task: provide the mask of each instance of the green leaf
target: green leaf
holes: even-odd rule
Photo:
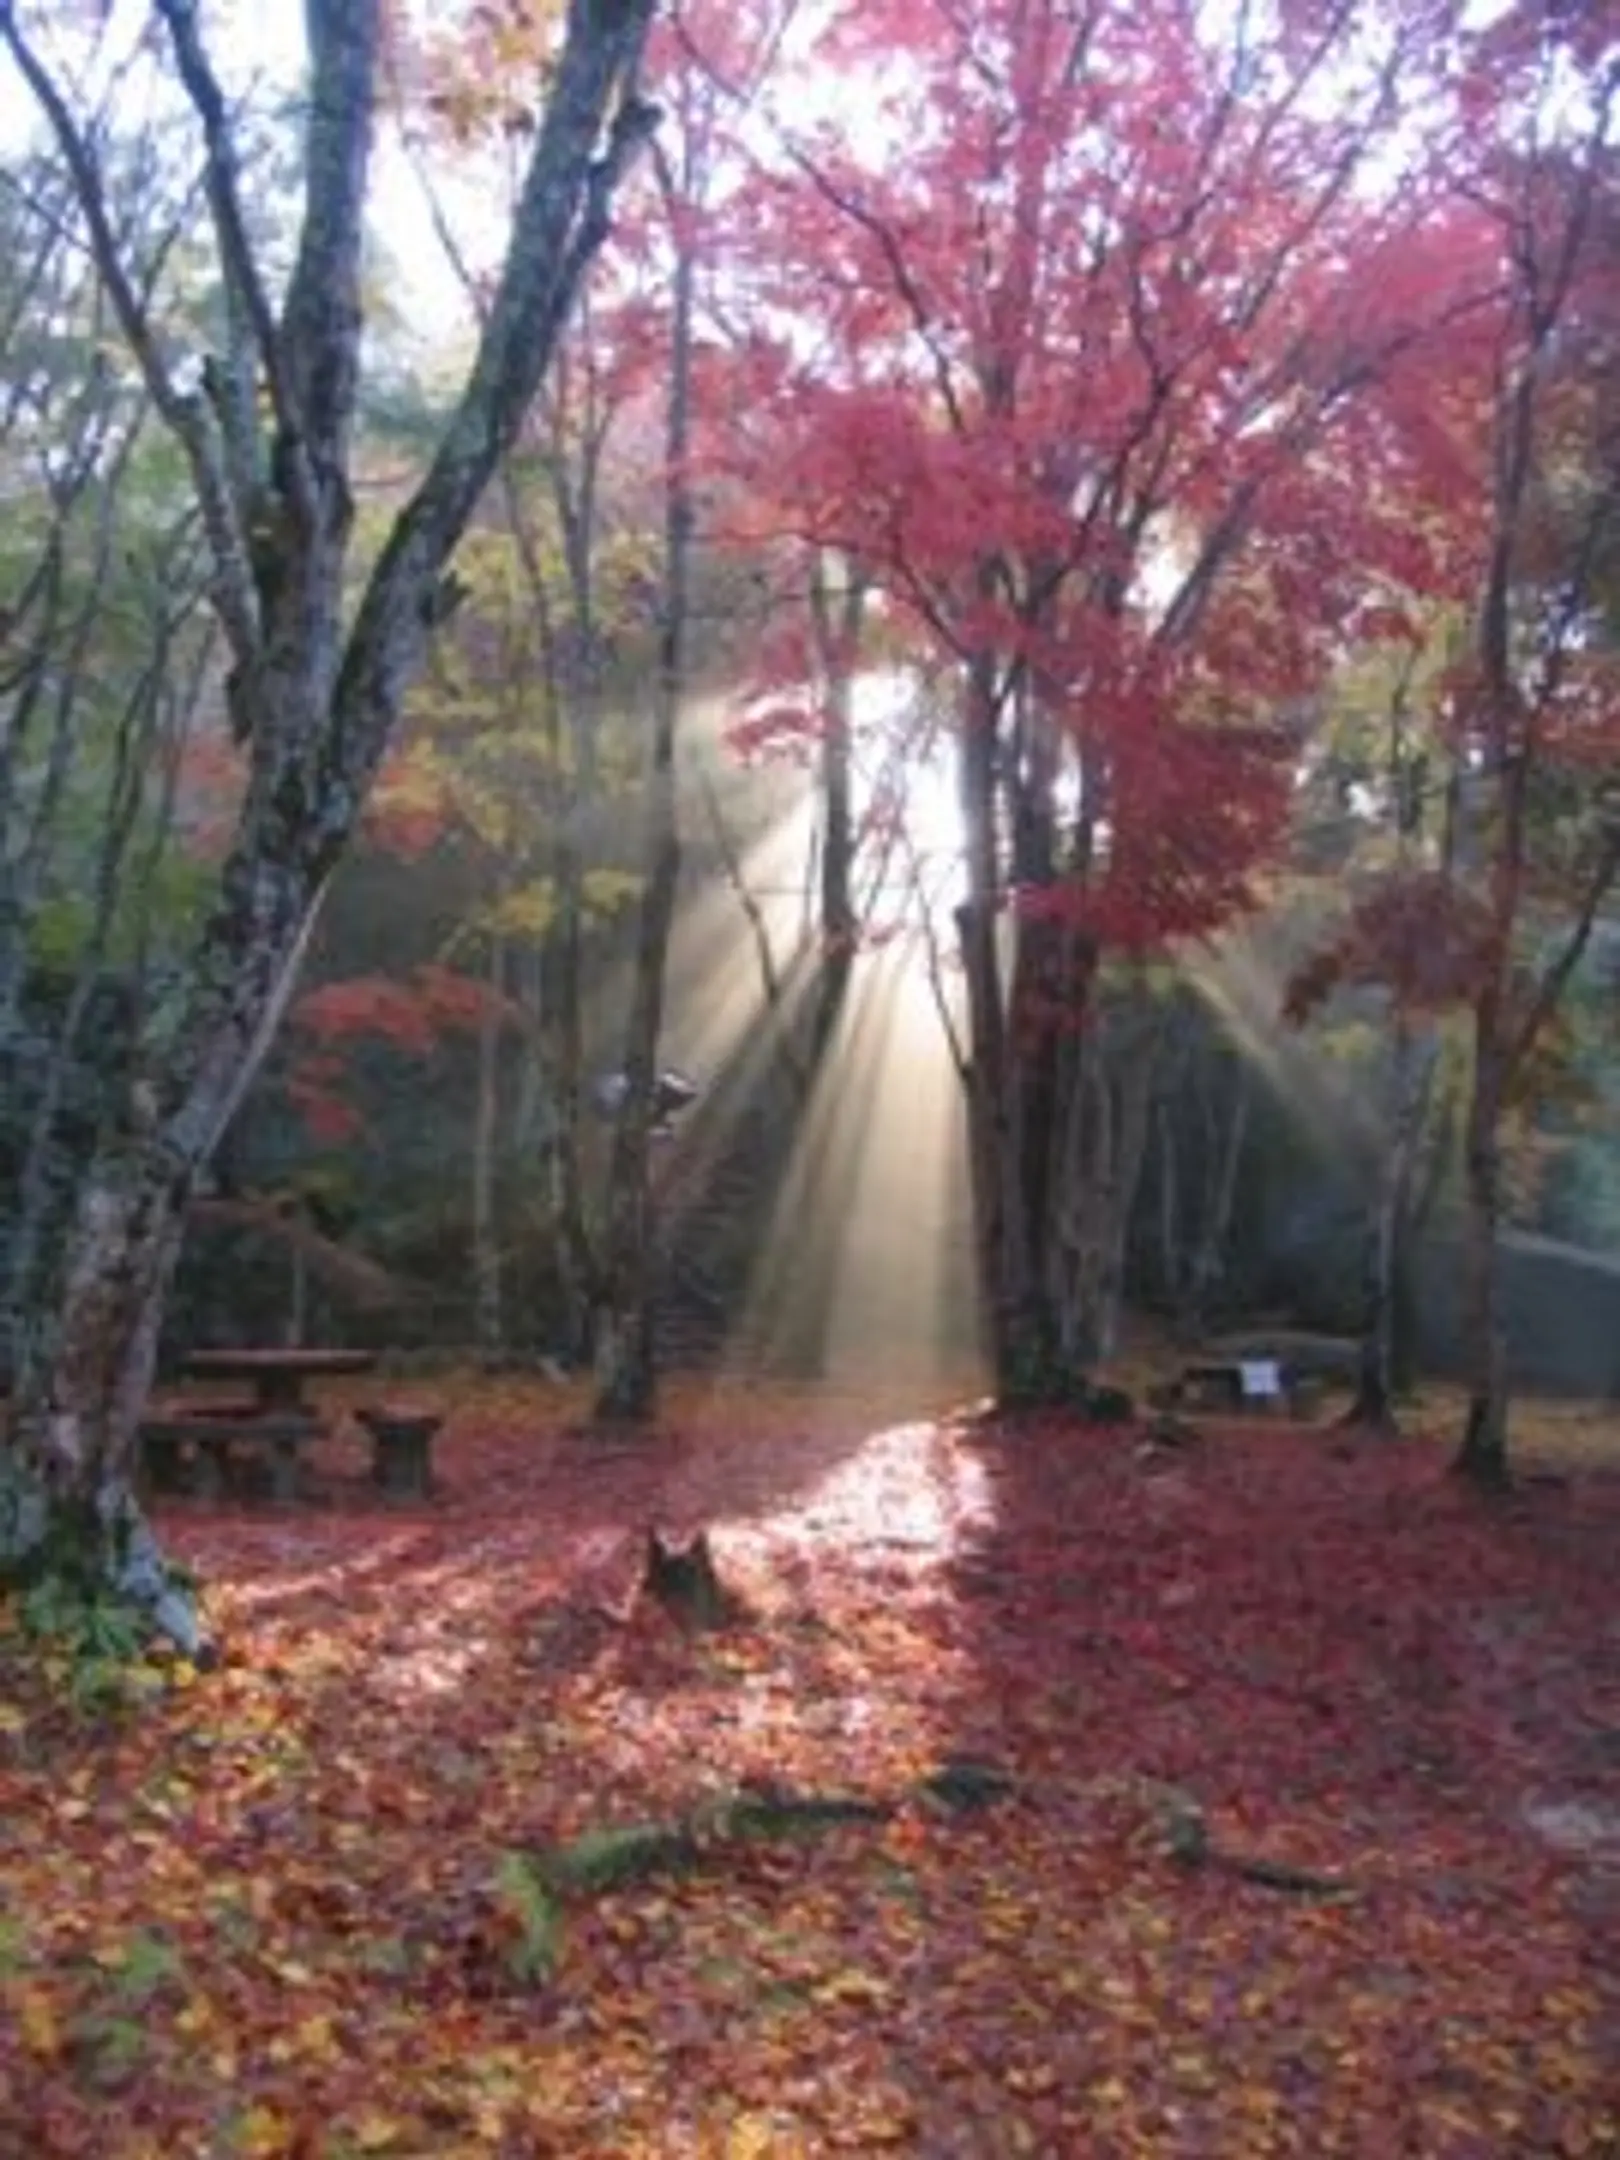
[[[587,908],[599,913],[609,914],[616,912],[639,897],[643,882],[639,874],[605,868],[586,870],[581,881],[581,894]]]
[[[490,930],[506,936],[538,939],[547,932],[557,917],[559,904],[554,880],[539,879],[503,894],[485,913],[485,925]]]
[[[520,1852],[508,1851],[502,1854],[496,1867],[495,1890],[504,1910],[518,1923],[519,1939],[511,1953],[511,1966],[517,1978],[530,1982],[548,1979],[556,1969],[562,1950],[563,1922],[558,1903],[532,1862]]]
[[[131,2004],[142,2004],[169,1983],[183,1981],[184,1971],[182,1961],[174,1946],[158,1934],[142,1929],[135,1932],[128,1940],[117,1963],[117,1986],[119,1994]]]

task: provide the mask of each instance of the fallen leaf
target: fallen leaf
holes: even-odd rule
[[[25,1986],[15,1992],[18,2022],[25,2044],[32,2053],[52,2061],[61,2051],[61,2034],[56,2010],[44,1990],[35,1986]]]

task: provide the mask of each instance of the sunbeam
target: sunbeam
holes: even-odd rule
[[[745,842],[723,834],[728,874],[706,880],[682,910],[671,945],[667,1037],[670,1058],[699,1078],[705,1093],[680,1134],[660,1182],[666,1241],[679,1254],[716,1237],[738,1239],[737,1216],[749,1216],[747,1294],[729,1327],[727,1362],[850,1380],[878,1374],[973,1389],[978,1380],[968,1196],[959,1086],[943,1025],[953,982],[936,944],[960,855],[956,802],[937,754],[908,767],[875,729],[858,762],[857,810],[865,834],[856,883],[865,928],[857,951],[841,966],[822,951],[807,896],[818,803],[808,775],[771,774]],[[699,779],[699,820],[727,814]]]

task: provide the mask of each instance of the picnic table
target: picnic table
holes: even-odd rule
[[[220,1348],[195,1350],[184,1359],[183,1371],[191,1379],[250,1383],[255,1390],[255,1408],[263,1415],[305,1412],[304,1385],[314,1380],[358,1375],[375,1370],[377,1354],[362,1349],[282,1347],[278,1348]]]
[[[243,1446],[269,1459],[273,1495],[279,1502],[296,1499],[300,1450],[322,1437],[323,1423],[304,1395],[305,1384],[316,1379],[360,1374],[375,1367],[375,1353],[358,1350],[291,1348],[226,1348],[194,1351],[184,1361],[183,1370],[190,1380],[248,1383],[253,1391],[249,1398],[207,1402],[182,1401],[150,1414],[141,1425],[143,1463],[155,1486],[172,1489],[182,1483],[182,1458],[189,1458],[199,1489],[213,1498],[223,1493],[229,1461]]]

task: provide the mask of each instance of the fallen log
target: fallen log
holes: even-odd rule
[[[1260,1886],[1285,1893],[1341,1900],[1354,1895],[1351,1886],[1343,1879],[1255,1853],[1223,1846],[1212,1836],[1203,1806],[1181,1787],[1150,1785],[1149,1790],[1170,1857],[1185,1868],[1219,1870]]]

